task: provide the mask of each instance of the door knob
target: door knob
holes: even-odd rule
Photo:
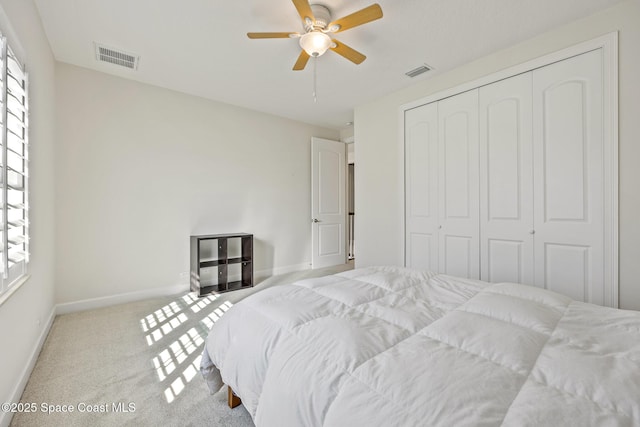
[[[312,222],[317,223],[322,222],[316,218],[314,218],[313,217]]]

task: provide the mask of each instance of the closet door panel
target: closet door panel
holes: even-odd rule
[[[432,103],[405,112],[405,198],[406,202],[405,211],[405,264],[409,267],[437,271],[438,267],[438,242],[437,238],[438,224],[438,160],[437,103]]]
[[[480,164],[480,211],[481,279],[493,282],[512,282],[530,284],[534,283],[533,213],[532,127],[532,76],[530,72],[482,87],[479,92]]]
[[[545,285],[549,289],[568,296],[579,301],[588,301],[589,293],[590,272],[594,268],[590,265],[591,247],[587,246],[546,243],[544,246],[544,253],[545,257],[544,262]]]
[[[422,270],[437,270],[437,265],[432,265],[431,261],[433,254],[432,248],[437,246],[437,242],[434,242],[435,238],[432,234],[416,232],[407,232],[406,266],[409,267]]]
[[[587,176],[589,168],[586,150],[589,142],[585,134],[587,125],[585,111],[589,109],[585,86],[589,83],[581,79],[563,81],[546,89],[543,94],[542,105],[543,146],[544,182],[544,217],[546,221],[559,222],[564,221],[581,222],[587,219]]]
[[[443,100],[438,103],[438,147],[440,164],[438,189],[440,218],[439,225],[439,272],[469,278],[479,278],[479,231],[478,140],[478,90],[473,90]]]
[[[517,240],[495,239],[487,239],[486,244],[483,248],[482,253],[482,266],[483,280],[491,281],[497,283],[501,282],[522,283],[526,281],[526,274],[533,269],[533,265],[525,256],[527,243]]]
[[[472,259],[472,248],[474,244],[474,240],[472,237],[451,235],[447,233],[442,236],[443,247],[442,250],[443,254],[442,259],[444,264],[441,269],[442,272],[449,275],[468,278],[477,278],[476,267],[477,261]]]
[[[443,198],[444,218],[468,219],[470,215],[471,194],[470,169],[470,159],[473,149],[473,142],[470,136],[470,123],[472,119],[468,110],[454,112],[442,120],[443,130],[443,138],[441,147],[444,155]]]
[[[533,75],[534,123],[535,229],[536,285],[565,294],[577,299],[602,305],[604,301],[604,198],[603,78],[601,50],[596,50],[535,70]]]

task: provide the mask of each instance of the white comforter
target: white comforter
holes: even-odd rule
[[[381,267],[355,270],[339,274],[266,289],[236,304],[214,325],[206,343],[203,372],[214,392],[222,385],[221,379],[235,390],[258,426],[480,426],[484,425],[535,426],[640,425],[640,313],[612,309],[579,302],[538,288],[512,284],[490,284],[398,268]]]

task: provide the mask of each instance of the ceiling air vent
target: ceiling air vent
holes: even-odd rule
[[[413,78],[426,72],[431,70],[432,68],[428,66],[425,64],[422,65],[405,73],[406,76]]]
[[[101,62],[105,62],[113,64],[134,70],[138,69],[139,55],[123,51],[96,43],[95,42],[96,54],[96,59]]]

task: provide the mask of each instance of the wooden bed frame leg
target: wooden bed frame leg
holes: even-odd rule
[[[228,406],[233,409],[234,408],[238,406],[242,403],[240,398],[235,394],[230,386],[228,386]]]

